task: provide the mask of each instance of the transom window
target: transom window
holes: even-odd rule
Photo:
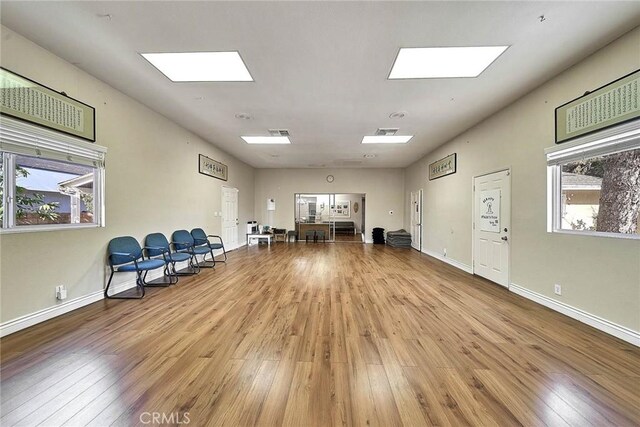
[[[32,231],[53,229],[102,226],[104,222],[103,184],[104,168],[104,155],[106,148],[11,119],[2,117],[0,124],[0,197],[2,202],[0,210],[0,222],[3,232]]]

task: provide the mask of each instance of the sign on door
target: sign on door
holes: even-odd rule
[[[480,197],[480,230],[482,231],[498,233],[500,232],[500,206],[501,194],[499,189],[494,190],[486,190],[481,192]]]

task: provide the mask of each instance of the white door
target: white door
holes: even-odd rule
[[[411,207],[410,205],[411,213],[411,245],[415,250],[421,251],[422,229],[422,196],[423,190],[419,190],[415,192],[411,192]]]
[[[222,237],[226,249],[229,250],[234,249],[238,247],[238,189],[229,187],[222,187]]]
[[[506,287],[509,287],[510,225],[511,214],[510,205],[510,170],[503,171],[481,176],[474,178],[474,194],[473,253],[474,273]]]

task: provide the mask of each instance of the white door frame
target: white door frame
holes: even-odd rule
[[[223,185],[221,189],[221,226],[221,235],[225,234],[224,233],[224,226],[225,212],[224,214],[225,192],[226,190],[230,190],[235,191],[239,197],[239,190],[237,188]],[[239,218],[236,218],[236,238],[235,245],[224,246],[227,251],[235,249],[245,244],[241,241],[239,236],[240,234]],[[239,198],[238,196],[236,202],[236,208],[239,216]]]
[[[475,274],[475,210],[476,204],[475,183],[475,179],[483,176],[506,171],[511,179],[511,166],[500,168],[487,172],[476,175],[471,178],[471,192],[472,196],[471,215],[471,233],[472,251],[471,274]],[[508,276],[508,280],[506,288],[509,289],[511,284],[511,244],[509,244],[507,249],[509,254]],[[511,221],[509,235],[512,235],[511,231],[513,230],[513,219],[511,216]],[[512,197],[510,197],[510,202],[509,206],[510,216],[512,212]],[[510,184],[510,192],[512,186]]]
[[[410,192],[410,213],[411,211],[410,218],[411,233],[413,236],[413,226],[411,226],[413,223],[413,194],[417,193],[420,210],[420,216],[418,225],[420,231],[418,237],[418,248],[412,247],[412,248],[422,252],[423,242],[423,222],[424,218],[423,209],[423,188]]]

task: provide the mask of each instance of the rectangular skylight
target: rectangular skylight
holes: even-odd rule
[[[407,143],[414,135],[389,135],[387,136],[364,136],[362,142],[364,144],[396,144]]]
[[[401,48],[397,56],[388,79],[448,78],[475,77],[479,75],[509,47],[507,46],[486,46],[482,47],[444,47],[422,48]]]
[[[241,136],[242,139],[249,144],[291,144],[289,138],[285,136]]]
[[[172,53],[142,53],[141,55],[173,82],[202,82],[206,81],[235,82],[254,81],[242,59],[237,51],[227,52],[194,52]]]

